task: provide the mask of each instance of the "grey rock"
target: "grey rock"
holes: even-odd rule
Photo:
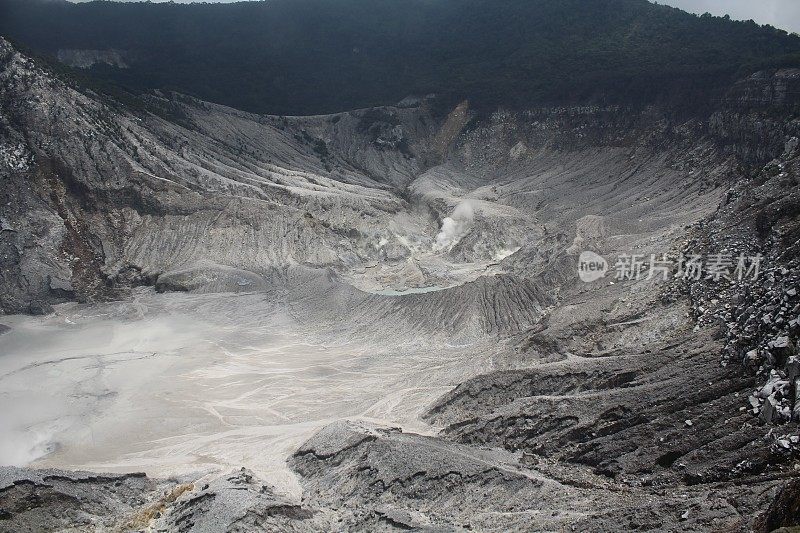
[[[777,418],[778,414],[777,403],[773,395],[765,399],[759,414],[759,418],[763,423],[767,424],[771,424]]]
[[[770,341],[768,345],[771,351],[774,355],[779,364],[784,363],[795,354],[795,348],[794,344],[788,336],[779,336]]]
[[[797,400],[800,399],[800,380],[794,382],[795,405],[792,414],[792,419],[796,421],[800,421],[800,401]]]
[[[785,368],[786,378],[788,382],[793,384],[796,378],[800,377],[800,359],[796,356],[792,356],[788,358]]]
[[[104,530],[125,529],[140,507],[145,506],[149,501],[158,499],[168,483],[154,481],[141,474],[111,475],[53,470],[32,470],[9,467],[0,467],[0,507],[3,511],[3,517],[0,521],[0,532],[29,532],[77,530]]]
[[[27,311],[31,314],[40,316],[49,314],[53,312],[53,308],[50,304],[40,301],[32,301],[29,305]]]
[[[390,243],[381,248],[381,254],[385,260],[392,262],[402,261],[410,257],[411,253],[408,248],[398,243]]]
[[[314,520],[314,513],[275,494],[272,488],[260,482],[254,474],[243,467],[241,470],[216,479],[201,488],[183,492],[161,517],[157,519],[152,527],[154,531],[185,533],[218,533],[240,531],[307,531],[324,529],[325,524]]]

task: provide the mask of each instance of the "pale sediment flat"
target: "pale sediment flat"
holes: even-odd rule
[[[490,364],[466,345],[443,345],[424,350],[337,339],[327,343],[292,319],[262,294],[159,294],[141,288],[130,302],[58,305],[55,314],[47,317],[9,316],[5,320],[12,329],[0,339],[0,400],[7,408],[0,413],[0,463],[111,472],[143,471],[151,475],[193,475],[246,466],[288,492],[300,491],[284,460],[318,429],[341,418],[362,419],[429,434],[431,430],[418,416],[428,405],[462,379],[488,369]]]

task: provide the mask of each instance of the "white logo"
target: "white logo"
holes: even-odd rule
[[[608,269],[608,263],[602,256],[590,251],[585,251],[580,254],[578,261],[578,273],[581,280],[585,282],[592,282],[604,277]]]

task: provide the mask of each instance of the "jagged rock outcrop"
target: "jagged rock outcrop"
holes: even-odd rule
[[[308,499],[336,507],[343,505],[360,510],[366,518],[379,524],[383,521],[409,527],[468,527],[470,520],[476,520],[475,511],[480,508],[483,513],[491,513],[492,509],[509,513],[529,508],[532,495],[543,489],[543,482],[520,471],[500,466],[500,461],[492,455],[458,446],[445,444],[434,438],[403,434],[400,430],[374,428],[343,422],[328,426],[303,445],[294,455],[289,464],[304,478]],[[362,522],[358,527],[368,526]]]
[[[127,53],[122,50],[110,49],[106,50],[65,48],[59,49],[56,55],[59,61],[69,66],[84,69],[88,69],[97,64],[103,64],[118,68],[128,68],[126,57]]]
[[[157,513],[153,531],[211,533],[241,531],[262,531],[267,530],[291,532],[296,531],[322,530],[330,527],[329,518],[308,510],[274,493],[272,488],[262,483],[253,472],[242,469],[211,481],[200,487],[190,487]]]
[[[168,487],[168,483],[152,480],[141,474],[112,475],[52,470],[38,470],[34,471],[5,467],[0,469],[0,532],[14,532],[122,530],[133,530],[147,523],[150,516],[134,526],[136,512],[150,500],[157,500]]]

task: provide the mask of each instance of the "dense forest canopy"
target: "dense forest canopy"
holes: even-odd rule
[[[122,3],[104,1],[74,4],[56,0],[0,0],[0,33],[38,54],[57,55],[60,50],[117,50],[125,59],[125,67],[96,63],[88,72],[93,78],[137,90],[162,89],[175,90],[249,111],[279,114],[318,114],[396,102],[407,96],[436,93],[450,100],[469,98],[474,105],[515,107],[565,103],[650,103],[666,101],[692,107],[714,101],[733,80],[763,67],[800,66],[800,37],[766,26],[708,16],[700,17],[643,0],[279,0],[218,4]]]

